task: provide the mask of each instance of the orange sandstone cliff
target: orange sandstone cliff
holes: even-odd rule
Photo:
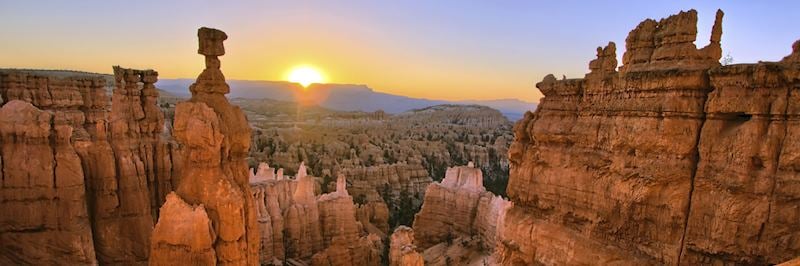
[[[340,174],[336,182],[335,191],[320,195],[315,194],[317,183],[314,177],[307,175],[305,166],[301,163],[294,180],[283,176],[281,168],[277,173],[263,162],[251,178],[251,187],[256,208],[261,237],[261,263],[275,265],[306,263],[312,265],[380,265],[383,245],[379,229],[369,230],[368,225],[357,220],[357,206],[348,192],[345,176]]]
[[[511,207],[512,203],[486,190],[482,183],[484,178],[481,169],[475,167],[471,161],[467,166],[461,166],[448,168],[441,183],[429,183],[421,210],[416,214],[413,225],[413,229],[403,226],[396,228],[391,237],[389,256],[390,265],[431,265],[484,265],[494,263],[495,258],[491,256],[501,236],[505,214]]]
[[[622,65],[617,71],[616,48],[613,42],[598,51],[585,78],[557,80],[551,75],[536,85],[545,96],[535,112],[527,114],[515,127],[515,140],[509,152],[511,167],[508,193],[514,205],[505,217],[503,232],[497,250],[501,265],[570,264],[760,264],[779,263],[800,255],[800,187],[797,134],[800,75],[798,62],[799,44],[795,44],[793,53],[782,61],[719,66],[722,12],[718,10],[709,45],[701,49],[695,48],[697,13],[692,9],[658,21],[647,19],[628,34]]]
[[[169,139],[161,134],[163,129],[163,116],[156,105],[157,92],[154,85],[158,74],[151,70],[134,70],[115,67],[115,84],[112,97],[114,106],[109,106],[105,78],[88,75],[60,77],[24,71],[3,71],[0,75],[0,94],[5,102],[0,120],[2,156],[2,199],[0,203],[0,264],[48,264],[59,263],[82,264],[143,264],[148,260],[149,239],[156,213],[152,210],[163,202],[163,197],[171,188],[172,160]]]

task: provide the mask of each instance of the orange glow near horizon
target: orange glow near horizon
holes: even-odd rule
[[[324,74],[316,68],[312,66],[307,65],[303,65],[292,68],[289,72],[286,79],[291,82],[298,83],[304,87],[306,90],[310,84],[317,83],[321,83],[325,81]]]

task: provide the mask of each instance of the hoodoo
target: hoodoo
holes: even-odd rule
[[[177,105],[173,127],[173,136],[182,147],[181,152],[184,156],[183,167],[175,190],[174,203],[164,205],[161,211],[173,211],[192,212],[189,218],[206,219],[196,211],[199,204],[207,214],[213,228],[210,241],[203,241],[209,247],[199,247],[196,239],[156,235],[152,237],[150,265],[169,265],[176,261],[194,261],[205,264],[258,265],[260,240],[248,179],[248,168],[245,161],[250,143],[250,128],[242,111],[229,103],[224,95],[230,91],[222,73],[218,57],[225,54],[223,42],[228,36],[217,29],[201,28],[198,31],[199,47],[198,53],[205,56],[206,68],[191,87],[192,99]],[[169,218],[176,214],[162,213],[156,226],[162,234],[182,233],[181,228],[190,221]],[[206,249],[214,247],[215,257],[206,255]],[[193,206],[182,207],[181,200]]]

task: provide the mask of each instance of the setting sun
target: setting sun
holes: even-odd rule
[[[300,83],[303,87],[307,87],[313,83],[321,83],[323,80],[323,76],[320,71],[310,66],[300,66],[294,68],[290,71],[287,79],[291,82]]]

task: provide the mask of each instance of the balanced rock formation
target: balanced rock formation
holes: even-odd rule
[[[200,48],[198,52],[206,57],[206,68],[191,87],[192,97],[189,101],[180,103],[176,107],[173,128],[173,136],[182,147],[183,162],[176,188],[176,198],[192,205],[202,205],[213,227],[211,247],[201,247],[193,246],[191,253],[182,255],[187,257],[208,259],[206,248],[214,248],[216,264],[245,265],[255,265],[259,263],[258,251],[260,243],[255,210],[251,199],[246,158],[250,142],[250,129],[244,115],[238,107],[229,104],[224,94],[228,93],[229,88],[220,69],[220,63],[217,57],[224,54],[223,42],[228,36],[216,29],[200,28],[198,34]],[[182,242],[163,241],[177,237],[168,235],[179,232],[164,230],[152,237],[153,246],[150,264],[155,266],[174,263],[168,256],[187,244]],[[159,219],[156,227],[173,228],[180,226],[173,223],[201,223],[204,221],[194,221],[190,222],[171,219]],[[162,211],[181,211],[181,208],[163,208]],[[161,217],[170,217],[176,214],[162,213]],[[196,219],[206,219],[200,215],[192,215]],[[197,240],[191,240],[195,244],[208,242]]]
[[[345,177],[341,174],[337,179],[335,191],[317,196],[315,187],[317,182],[314,177],[308,175],[302,162],[296,176],[292,178],[285,178],[282,174],[276,174],[274,169],[261,164],[251,184],[257,212],[259,226],[261,230],[261,264],[281,264],[285,262],[309,263],[313,265],[380,265],[380,251],[384,248],[380,235],[370,233],[361,222],[357,221],[356,206],[347,190]],[[263,173],[263,171],[272,171],[272,173]],[[266,176],[275,178],[261,178]]]
[[[114,106],[109,105],[106,79],[98,75],[79,74],[63,77],[45,72],[14,70],[0,72],[0,94],[8,106],[15,101],[28,102],[32,108],[46,112],[51,117],[49,121],[32,120],[27,122],[17,121],[21,125],[33,123],[46,124],[51,128],[47,136],[39,136],[37,141],[22,141],[28,137],[16,136],[10,130],[8,137],[3,139],[3,145],[17,145],[13,150],[6,150],[2,155],[6,162],[3,166],[5,174],[22,173],[39,173],[50,165],[60,169],[70,168],[72,195],[41,195],[31,192],[29,199],[57,199],[82,205],[89,217],[57,219],[58,223],[74,229],[90,224],[90,241],[78,252],[71,251],[76,241],[62,241],[60,237],[47,237],[30,228],[23,231],[14,231],[16,226],[9,227],[9,236],[19,237],[20,241],[3,241],[9,248],[3,250],[29,250],[35,241],[46,241],[51,248],[36,248],[41,256],[25,256],[25,261],[18,261],[15,254],[1,254],[0,262],[10,261],[18,263],[47,264],[52,260],[82,264],[94,261],[101,264],[142,264],[148,260],[149,238],[157,213],[153,210],[163,202],[163,196],[171,185],[170,177],[173,170],[171,148],[168,138],[160,134],[163,127],[163,117],[155,102],[158,93],[153,86],[157,73],[151,70],[134,70],[115,67],[115,84],[112,99]],[[22,210],[11,206],[0,209],[8,224],[30,224]],[[28,200],[9,196],[3,200],[11,204],[29,204]],[[40,119],[9,113],[3,119]],[[15,184],[3,187],[4,195],[14,195]],[[35,152],[41,148],[57,151],[48,156]],[[79,215],[79,208],[70,208],[71,215]],[[31,207],[52,214],[58,212]],[[37,162],[34,170],[28,162]],[[50,192],[59,191],[58,187],[51,187]],[[38,235],[44,239],[33,240]],[[82,186],[82,192],[74,190]]]
[[[700,49],[695,47],[697,13],[693,9],[659,21],[645,20],[628,35],[622,66],[616,71],[615,44],[598,49],[598,58],[590,63],[590,71],[584,79],[557,80],[550,74],[536,85],[545,96],[535,113],[528,113],[515,127],[515,140],[509,152],[511,169],[508,193],[514,205],[506,214],[497,250],[501,265],[570,264],[766,264],[783,262],[800,254],[800,213],[797,204],[800,195],[795,146],[792,136],[800,131],[793,127],[798,119],[793,105],[800,80],[796,58],[798,48],[782,62],[723,66],[719,65],[722,11],[718,11],[708,47]]]

